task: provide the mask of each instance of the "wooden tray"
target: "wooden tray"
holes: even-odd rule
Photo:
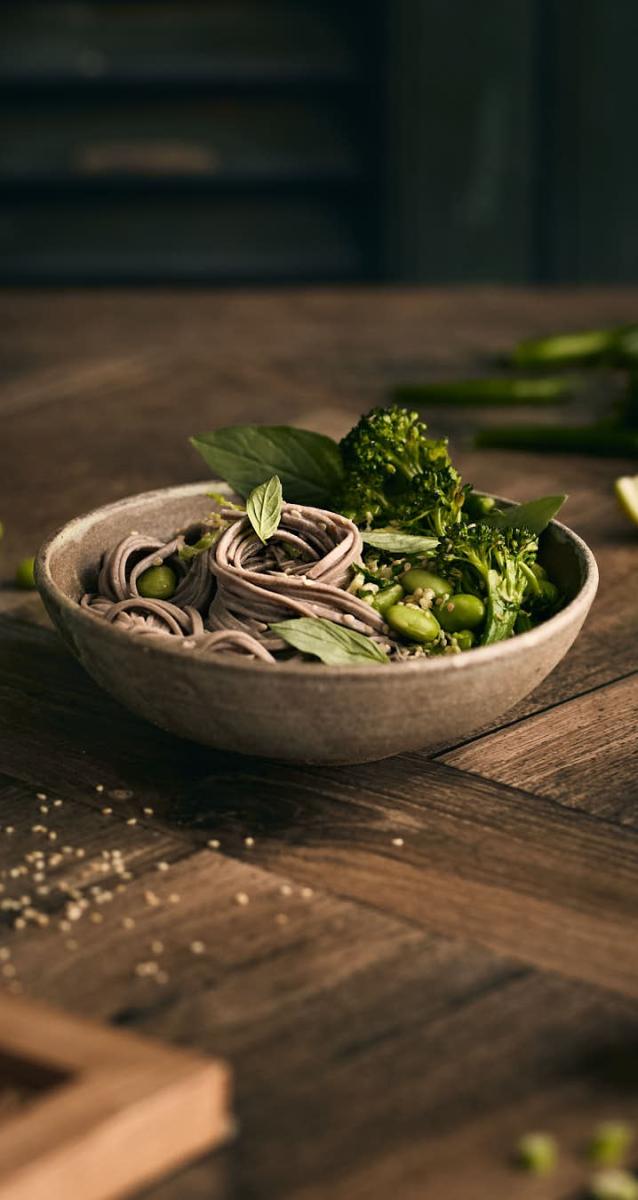
[[[0,1200],[103,1200],[126,1195],[189,1158],[212,1148],[232,1131],[229,1109],[229,1072],[225,1064],[79,1019],[22,999],[0,996]]]

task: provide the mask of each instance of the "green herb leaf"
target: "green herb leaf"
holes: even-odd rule
[[[549,496],[533,501],[514,506],[502,511],[493,512],[482,518],[483,522],[501,529],[509,528],[520,529],[527,529],[536,534],[540,534],[546,527],[550,521],[558,512],[567,498],[566,494],[561,495]]]
[[[425,554],[435,549],[439,543],[438,539],[430,536],[407,534],[395,529],[376,529],[371,531],[362,531],[361,535],[364,543],[377,549],[399,554]]]
[[[387,655],[377,644],[368,637],[323,618],[298,618],[270,625],[272,631],[297,650],[318,658],[327,665],[346,666],[389,662]]]
[[[280,522],[283,498],[281,481],[275,474],[271,479],[255,488],[249,495],[246,506],[246,512],[252,526],[260,539],[264,544],[276,531]]]
[[[225,428],[198,435],[190,439],[209,467],[243,497],[247,497],[253,489],[276,474],[280,478],[286,499],[290,502],[329,507],[341,485],[343,469],[339,447],[332,439],[313,432],[284,426],[259,426],[249,425]]]

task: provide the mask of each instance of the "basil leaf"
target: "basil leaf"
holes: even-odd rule
[[[293,619],[270,625],[271,630],[295,649],[318,658],[327,665],[360,665],[374,663],[388,663],[388,658],[385,652],[371,639],[357,632],[346,628],[327,619],[310,617]]]
[[[287,500],[291,502],[328,507],[341,486],[343,469],[339,447],[332,439],[310,431],[283,426],[260,426],[248,425],[225,428],[198,435],[190,439],[211,469],[243,497],[275,474],[279,476]]]
[[[391,529],[377,529],[370,531],[361,531],[361,536],[364,543],[377,549],[400,554],[408,554],[427,553],[435,549],[439,543],[438,539],[434,537],[410,534]]]
[[[271,479],[255,488],[250,494],[246,504],[246,512],[251,524],[257,535],[264,544],[276,531],[280,522],[282,506],[282,485],[278,476],[274,475]]]
[[[482,518],[482,522],[501,529],[509,528],[520,529],[527,529],[536,534],[541,534],[550,521],[558,512],[567,498],[566,494],[561,495],[549,496],[515,506],[497,512],[493,512]]]

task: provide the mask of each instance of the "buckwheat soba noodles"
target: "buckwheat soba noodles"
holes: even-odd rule
[[[103,556],[97,579],[97,591],[83,595],[80,604],[97,617],[140,637],[163,635],[184,638],[184,644],[203,653],[230,651],[272,663],[281,651],[290,656],[290,647],[272,632],[270,624],[296,617],[321,617],[364,635],[389,649],[388,631],[382,616],[367,602],[347,590],[362,552],[362,539],[355,524],[339,514],[312,507],[283,503],[278,528],[264,545],[242,509],[222,508],[207,522],[190,528],[166,542],[134,531]],[[138,581],[149,568],[169,565],[178,578],[171,599],[146,599],[138,590]],[[193,542],[214,532],[217,541],[194,554]]]

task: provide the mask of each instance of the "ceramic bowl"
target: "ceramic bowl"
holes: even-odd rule
[[[36,581],[48,612],[68,647],[98,684],[137,715],[172,733],[218,749],[299,762],[344,764],[376,760],[405,751],[433,749],[458,742],[502,715],[536,687],[561,660],[578,635],[596,593],[598,573],[594,557],[583,541],[568,528],[554,520],[542,536],[541,559],[568,599],[566,606],[547,622],[510,640],[457,655],[384,666],[330,667],[317,663],[295,662],[272,665],[224,654],[199,658],[176,638],[136,638],[81,609],[77,602],[83,592],[95,586],[96,566],[103,551],[134,529],[168,539],[177,528],[204,517],[211,510],[207,490],[230,491],[219,483],[200,483],[163,489],[120,500],[70,521],[42,546],[36,562]]]

